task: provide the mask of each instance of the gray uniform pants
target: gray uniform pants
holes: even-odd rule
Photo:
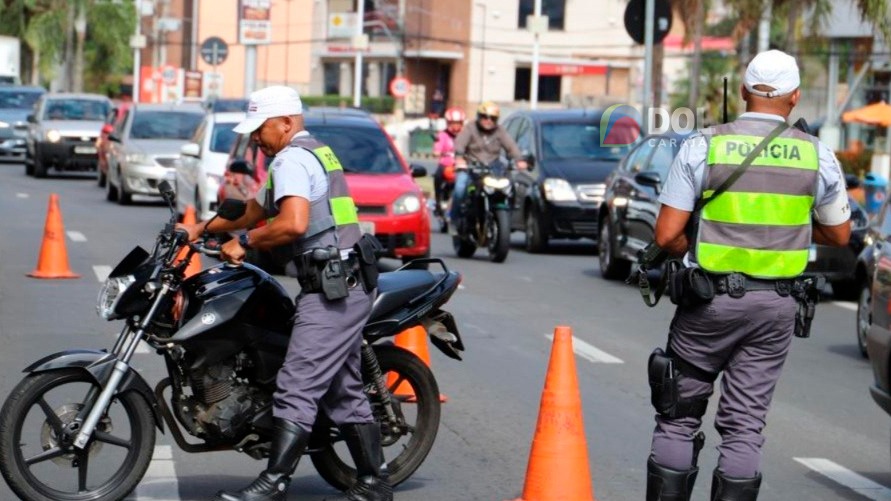
[[[361,358],[362,330],[369,316],[375,293],[366,294],[360,285],[351,289],[349,297],[329,302],[321,293],[301,294],[297,299],[297,314],[284,363],[277,376],[277,390],[274,395],[273,416],[294,422],[307,431],[311,430],[320,407],[336,425],[373,422],[370,406],[364,391],[361,374]]]
[[[669,343],[671,350],[692,365],[711,373],[722,371],[721,393],[714,426],[721,436],[718,465],[721,472],[727,477],[750,478],[758,474],[766,415],[793,337],[794,321],[797,305],[793,297],[783,297],[772,291],[752,291],[740,299],[718,294],[710,304],[687,308],[678,307],[671,325]],[[701,425],[701,419],[692,417],[665,419],[657,414],[650,458],[660,465],[677,470],[688,470],[692,465],[693,437]],[[699,396],[706,398],[713,393],[713,383],[685,375],[678,379],[680,398]]]

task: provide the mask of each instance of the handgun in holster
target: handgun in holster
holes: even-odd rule
[[[299,255],[295,259],[298,272],[298,280],[304,292],[309,293],[322,292],[328,300],[335,300],[344,298],[349,295],[347,280],[347,272],[344,268],[344,264],[340,256],[340,251],[334,245],[322,248],[316,248]]]
[[[796,280],[792,289],[792,295],[796,300],[798,307],[795,318],[794,335],[801,338],[806,338],[810,337],[810,332],[821,290],[825,284],[825,277],[820,276]]]

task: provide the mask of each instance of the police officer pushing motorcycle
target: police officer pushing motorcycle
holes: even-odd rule
[[[313,424],[320,409],[341,429],[357,470],[358,480],[340,499],[355,501],[391,501],[393,491],[381,473],[383,460],[380,426],[374,421],[361,376],[362,328],[367,321],[376,292],[377,272],[373,238],[360,232],[355,204],[348,191],[343,169],[332,149],[315,139],[304,128],[301,99],[295,90],[284,86],[273,86],[251,93],[246,119],[235,127],[235,132],[250,135],[267,157],[275,156],[265,185],[247,205],[245,214],[234,222],[216,218],[210,222],[183,226],[193,240],[203,232],[219,233],[254,227],[264,217],[268,223],[222,245],[222,257],[230,263],[241,264],[247,249],[269,250],[286,246],[302,290],[296,301],[297,311],[285,361],[278,374],[273,409],[275,432],[267,467],[253,483],[239,491],[218,493],[215,499],[226,501],[285,500],[291,476],[308,444]]]
[[[846,246],[850,233],[849,210],[842,171],[831,149],[811,136],[785,124],[800,97],[798,67],[794,58],[778,50],[759,53],[748,65],[740,91],[747,110],[737,120],[707,129],[690,137],[681,148],[672,165],[659,200],[662,204],[656,226],[656,245],[672,256],[683,256],[683,267],[670,277],[671,298],[678,306],[670,326],[666,350],[656,349],[650,357],[649,376],[656,422],[647,469],[647,501],[689,500],[698,471],[697,460],[705,435],[699,431],[716,378],[723,373],[715,426],[720,435],[718,465],[713,474],[710,499],[723,501],[756,500],[762,480],[760,461],[766,415],[794,334],[805,338],[807,325],[799,306],[816,295],[813,286],[799,277],[806,267],[811,243]],[[813,314],[812,301],[804,314]]]

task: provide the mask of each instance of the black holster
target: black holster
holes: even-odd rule
[[[377,287],[379,272],[377,265],[378,255],[382,252],[383,248],[377,238],[367,233],[362,236],[354,247],[358,260],[359,273],[361,275],[363,287],[367,294]]]
[[[798,304],[795,318],[794,335],[801,338],[806,338],[810,336],[810,331],[813,319],[815,315],[816,306],[819,301],[820,291],[825,283],[825,277],[821,276],[797,279],[793,285],[791,294],[795,299]]]
[[[671,275],[669,286],[670,298],[673,303],[680,306],[690,307],[708,303],[712,301],[715,295],[714,285],[705,271],[697,267],[686,267],[678,270]]]
[[[344,298],[349,295],[349,286],[347,281],[349,273],[344,262],[341,258],[339,249],[333,246],[323,248],[317,248],[299,255],[295,259],[298,280],[304,293],[323,293],[328,300],[335,300]]]

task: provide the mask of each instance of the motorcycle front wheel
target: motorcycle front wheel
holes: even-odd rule
[[[506,260],[510,247],[510,212],[507,210],[496,210],[487,217],[486,228],[489,256],[491,261],[500,263]]]
[[[423,462],[431,450],[438,431],[441,409],[439,389],[433,374],[422,360],[410,352],[394,346],[383,345],[373,347],[394,403],[393,407],[401,422],[397,427],[386,424],[386,415],[379,398],[370,381],[366,380],[365,385],[375,418],[382,426],[382,445],[389,483],[394,487],[409,478]],[[340,440],[311,455],[311,459],[320,476],[331,485],[340,490],[348,490],[356,480],[356,472],[346,445]]]
[[[132,392],[116,395],[107,412],[100,420],[91,440],[83,450],[73,446],[77,425],[75,418],[82,414],[88,393],[96,394],[97,385],[90,375],[82,369],[64,369],[28,375],[18,384],[4,403],[0,417],[0,471],[11,489],[22,499],[28,501],[99,501],[123,499],[135,488],[146,472],[154,452],[155,432],[152,410],[142,396]]]

